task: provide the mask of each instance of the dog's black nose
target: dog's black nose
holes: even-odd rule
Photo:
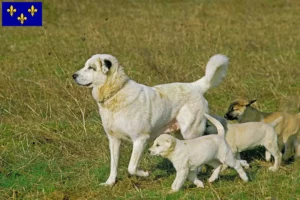
[[[149,149],[148,151],[149,155],[151,152]]]
[[[77,75],[76,73],[72,75],[73,79],[76,79],[78,77],[78,73]]]
[[[228,118],[227,114],[225,114],[224,117],[226,120]]]

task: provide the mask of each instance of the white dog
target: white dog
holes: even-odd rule
[[[237,161],[231,151],[230,148],[225,139],[225,132],[223,127],[220,122],[207,114],[204,114],[206,118],[214,124],[217,128],[218,134],[209,135],[200,137],[194,139],[186,140],[179,140],[167,134],[160,135],[154,142],[153,146],[149,150],[152,155],[161,155],[161,156],[169,159],[173,164],[176,170],[176,177],[171,187],[172,191],[178,191],[181,187],[187,178],[191,181],[198,187],[204,187],[202,181],[197,178],[197,169],[202,165],[207,164],[215,168],[213,173],[209,179],[209,182],[214,182],[218,177],[223,163],[234,168],[238,172],[240,176],[244,181],[248,181],[248,178],[241,165],[243,161]]]
[[[98,105],[103,126],[109,140],[109,144],[111,159],[111,166],[110,175],[104,185],[111,185],[115,183],[117,175],[117,169],[119,158],[119,152],[120,144],[122,139],[128,140],[133,142],[133,148],[131,158],[129,163],[128,172],[133,175],[144,176],[148,176],[148,172],[138,169],[138,165],[142,154],[149,139],[154,138],[163,133],[172,124],[177,121],[180,125],[183,138],[188,139],[197,137],[203,134],[206,122],[203,116],[208,110],[208,104],[203,95],[210,88],[216,86],[220,83],[226,72],[228,64],[228,58],[222,55],[216,55],[211,58],[207,64],[206,69],[205,76],[196,82],[188,83],[174,83],[161,85],[150,87],[137,83],[129,78],[123,71],[123,67],[119,64],[117,59],[111,55],[105,54],[97,54],[88,59],[82,69],[73,74],[75,81],[80,85],[92,88],[92,94]]]

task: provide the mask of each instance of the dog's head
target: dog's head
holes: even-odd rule
[[[116,71],[119,66],[117,59],[113,56],[108,54],[96,54],[86,61],[86,62],[83,68],[73,74],[72,76],[76,83],[82,86],[89,87],[95,87],[100,86],[104,84],[108,76],[112,71]]]
[[[176,139],[170,135],[166,134],[162,134],[155,140],[153,145],[149,150],[150,154],[153,155],[159,155],[163,157],[168,157],[168,156],[174,149],[176,145]]]
[[[230,105],[224,117],[229,120],[236,120],[241,116],[242,116],[247,107],[254,103],[257,100],[249,100],[251,101],[244,99],[236,99],[238,100],[234,100]]]

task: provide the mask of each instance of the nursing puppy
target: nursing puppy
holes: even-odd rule
[[[245,99],[237,99],[231,103],[224,117],[229,120],[236,120],[240,123],[249,122],[262,122],[269,123],[280,117],[284,118],[275,126],[275,130],[278,135],[278,142],[280,150],[284,149],[283,159],[287,160],[293,156],[298,157],[300,156],[300,146],[299,148],[300,140],[300,114],[291,114],[283,112],[278,112],[268,113],[262,112],[251,106],[256,100],[249,101]]]
[[[204,187],[203,182],[197,178],[197,169],[202,165],[207,164],[215,168],[208,181],[211,182],[215,181],[218,177],[222,166],[224,164],[234,168],[239,174],[242,180],[247,182],[248,178],[241,165],[242,162],[236,160],[225,140],[225,132],[223,127],[219,121],[207,114],[204,114],[207,119],[217,127],[218,134],[199,137],[194,139],[186,140],[179,140],[167,134],[164,134],[160,136],[155,140],[153,146],[149,150],[152,155],[160,155],[170,160],[176,170],[176,177],[171,188],[174,193],[179,190],[187,179],[193,182],[198,187]]]
[[[138,83],[130,79],[124,72],[123,68],[114,56],[106,54],[97,54],[88,59],[82,69],[72,75],[77,84],[90,88],[92,88],[92,95],[98,105],[103,127],[109,140],[109,146],[111,158],[111,164],[110,175],[104,185],[113,185],[116,181],[118,164],[120,155],[119,155],[121,140],[133,141],[133,149],[128,168],[128,172],[132,175],[144,176],[148,176],[149,172],[138,169],[138,165],[142,154],[150,138],[155,138],[162,133],[172,124],[177,121],[181,128],[181,132],[184,139],[194,138],[202,135],[205,127],[206,120],[203,114],[208,112],[208,104],[203,95],[207,90],[218,85],[226,73],[228,62],[228,57],[221,55],[214,55],[208,62],[206,67],[205,76],[195,82],[189,83],[173,83],[149,87]]]

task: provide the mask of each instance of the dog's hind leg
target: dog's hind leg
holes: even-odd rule
[[[271,160],[271,153],[270,152],[266,150],[265,153],[265,158],[267,162],[270,162]]]
[[[215,181],[219,176],[220,171],[221,171],[223,165],[218,161],[213,161],[207,164],[213,167],[214,167],[213,173],[212,174],[208,180],[210,183]]]
[[[188,178],[191,182],[192,182],[198,187],[204,188],[204,185],[202,181],[197,178],[197,169],[195,170],[189,171]]]
[[[141,136],[133,142],[133,148],[132,152],[131,157],[128,168],[128,172],[132,175],[135,175],[144,177],[149,175],[149,172],[137,169],[139,164],[140,159],[146,146],[149,136],[148,134],[141,134]]]
[[[274,165],[271,167],[269,167],[269,170],[274,171],[274,172],[278,170],[281,162],[282,156],[281,152],[279,151],[276,138],[272,141],[266,141],[266,143],[264,145],[268,152],[270,152],[270,153],[274,158]]]
[[[186,106],[183,106],[180,110],[176,118],[177,121],[179,125],[181,133],[184,139],[192,139],[200,136],[203,135],[205,129],[206,123],[206,119],[203,115],[203,111],[191,111],[191,109]],[[202,114],[202,118],[201,116],[196,116],[194,115],[199,115]]]
[[[230,167],[234,168],[238,173],[242,180],[244,180],[246,183],[248,180],[248,179],[247,175],[243,169],[242,165],[241,165],[240,161],[235,159],[234,156],[231,151],[228,151],[226,155],[226,159],[225,159],[224,163]]]
[[[109,139],[110,158],[111,159],[110,164],[110,173],[109,177],[105,183],[101,183],[101,185],[109,186],[114,184],[116,182],[117,172],[119,157],[119,152],[120,148],[121,140],[108,134],[107,135]]]
[[[295,153],[294,141],[296,140],[296,135],[291,135],[285,143],[284,146],[284,153],[282,157],[284,161],[285,160],[286,161],[294,155]]]

